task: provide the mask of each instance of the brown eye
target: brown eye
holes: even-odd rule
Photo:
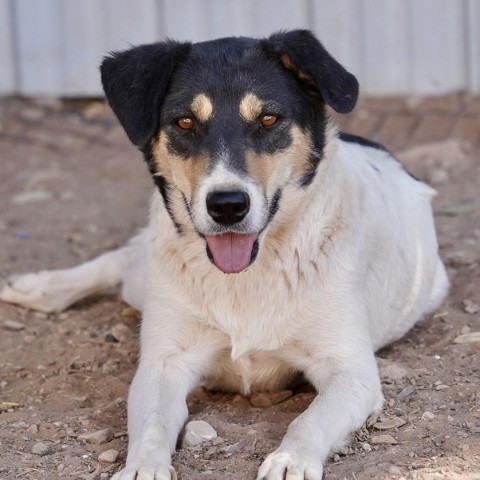
[[[184,117],[180,119],[179,119],[177,123],[181,129],[193,129],[195,126],[192,118],[188,117]]]
[[[266,127],[274,125],[277,121],[277,116],[273,115],[264,115],[261,119],[261,124]]]

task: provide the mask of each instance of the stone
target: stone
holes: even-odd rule
[[[361,445],[364,451],[369,452],[373,449],[372,448],[370,444],[366,442],[365,442]]]
[[[2,325],[3,329],[11,331],[20,331],[26,328],[26,326],[22,323],[18,321],[8,319],[4,321]]]
[[[375,435],[377,436],[372,436],[370,443],[374,445],[379,445],[383,444],[394,445],[398,443],[392,436],[388,435]]]
[[[199,421],[192,421],[187,424],[185,428],[185,434],[182,441],[182,447],[190,447],[198,445],[207,441],[213,440],[217,438],[217,433],[212,426],[205,421],[201,420]]]
[[[98,431],[89,433],[80,434],[77,438],[88,443],[97,445],[108,442],[113,438],[114,434],[112,429],[109,428]]]
[[[118,340],[118,342],[124,342],[129,340],[132,336],[132,331],[127,325],[119,323],[112,327],[111,332],[114,338]]]
[[[467,334],[461,335],[455,338],[454,343],[459,344],[469,343],[480,342],[480,331],[476,332],[472,332]]]
[[[421,419],[425,421],[432,421],[435,417],[435,416],[432,412],[426,411],[422,414],[422,415]]]
[[[393,362],[378,358],[377,361],[381,380],[387,383],[393,383],[403,379],[403,378],[407,377],[408,373],[406,369],[399,365]]]
[[[32,453],[36,455],[43,456],[53,453],[52,447],[50,445],[41,442],[35,443],[32,448]]]
[[[10,203],[14,205],[22,205],[39,202],[52,199],[52,194],[45,190],[34,190],[32,191],[22,192],[15,195],[11,198]]]
[[[463,309],[466,313],[473,314],[478,313],[480,310],[480,306],[475,303],[471,300],[466,298],[463,302]]]
[[[103,463],[115,463],[118,458],[119,454],[118,450],[110,449],[103,452],[98,456],[98,460]]]
[[[380,430],[384,430],[401,427],[402,426],[406,423],[406,420],[400,417],[393,417],[395,418],[386,419],[382,421],[378,422],[377,422],[373,425],[376,429]]]

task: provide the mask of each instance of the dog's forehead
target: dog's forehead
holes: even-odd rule
[[[208,119],[214,110],[236,108],[244,118],[246,112],[260,111],[263,104],[280,104],[288,97],[284,94],[292,85],[292,80],[289,74],[285,72],[279,64],[266,56],[260,47],[258,40],[236,37],[194,44],[190,55],[176,70],[171,81],[166,104],[175,109],[189,109],[201,118]]]

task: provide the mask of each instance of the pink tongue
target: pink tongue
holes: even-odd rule
[[[238,273],[244,270],[250,263],[254,243],[258,237],[258,233],[250,234],[225,233],[218,235],[206,236],[208,246],[212,254],[215,265],[225,273]]]

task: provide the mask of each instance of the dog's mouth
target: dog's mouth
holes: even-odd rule
[[[258,249],[258,239],[259,233],[246,233],[227,232],[215,235],[206,235],[207,247],[207,253],[210,258],[218,269],[225,273],[239,273],[246,269],[255,259]]]

